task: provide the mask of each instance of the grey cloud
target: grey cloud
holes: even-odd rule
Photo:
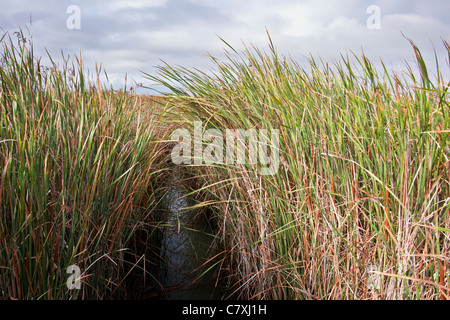
[[[238,49],[242,49],[242,41],[266,50],[268,41],[266,33],[267,27],[275,44],[282,54],[300,58],[311,53],[325,59],[336,60],[348,49],[360,53],[362,47],[369,58],[377,60],[379,56],[396,66],[403,59],[411,59],[412,51],[402,32],[416,42],[433,64],[433,43],[442,57],[443,53],[440,37],[449,40],[450,20],[449,14],[450,4],[447,0],[396,0],[342,0],[336,1],[316,0],[297,1],[283,0],[279,1],[259,0],[242,1],[234,0],[160,0],[148,2],[136,0],[129,5],[117,0],[112,2],[80,0],[75,3],[81,7],[81,30],[68,30],[66,24],[68,3],[61,1],[42,1],[21,0],[17,1],[4,1],[3,9],[0,13],[0,27],[11,32],[28,25],[30,13],[33,21],[31,26],[37,51],[45,56],[44,46],[57,60],[61,49],[67,54],[77,54],[81,50],[85,64],[92,70],[96,62],[104,65],[111,79],[119,83],[126,73],[142,83],[142,71],[153,73],[161,58],[169,63],[189,67],[210,68],[210,60],[202,54],[209,52],[221,56],[224,45],[217,36],[222,37]],[[370,31],[365,24],[368,17],[367,7],[373,4],[380,6],[382,29]]]

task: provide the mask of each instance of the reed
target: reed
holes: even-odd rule
[[[262,162],[226,163],[184,166],[199,200],[195,207],[210,212],[217,227],[214,245],[221,248],[216,264],[228,286],[229,297],[256,299],[448,299],[450,295],[449,264],[450,130],[448,90],[438,62],[434,80],[417,46],[410,40],[419,72],[407,64],[404,73],[390,72],[381,60],[380,70],[363,55],[343,55],[341,61],[332,65],[310,56],[308,68],[279,54],[270,38],[268,52],[250,46],[239,52],[227,45],[225,62],[210,56],[216,67],[213,74],[167,65],[160,66],[158,76],[143,75],[171,92],[158,99],[129,94],[125,87],[120,93],[100,85],[98,69],[93,75],[84,70],[81,57],[44,67],[34,54],[31,39],[18,31],[17,42],[5,34],[1,39],[0,74],[0,293],[1,299],[88,299],[133,298],[126,285],[150,277],[148,252],[153,250],[152,238],[158,226],[154,213],[163,188],[165,170],[169,167],[170,135],[177,127],[192,130],[195,121],[201,121],[205,129],[279,130],[279,167],[274,175],[261,175]],[[68,289],[67,284],[71,264],[81,269],[81,290]],[[444,40],[443,44],[450,56],[450,45]]]
[[[83,68],[81,57],[70,60],[65,57],[62,67],[53,62],[50,66],[43,66],[39,58],[35,57],[31,37],[21,31],[16,34],[18,42],[6,34],[1,38],[2,47],[0,77],[0,288],[0,297],[4,299],[100,299],[124,296],[125,284],[123,272],[129,263],[124,258],[125,252],[134,254],[129,242],[135,231],[143,227],[155,204],[155,183],[162,171],[163,146],[157,139],[165,134],[155,125],[157,112],[153,105],[136,96],[128,95],[125,88],[119,93],[101,86],[98,80],[100,70],[90,76]],[[79,266],[81,272],[80,289],[69,289],[67,285],[71,265]]]
[[[381,71],[363,55],[343,55],[341,61],[331,65],[310,56],[308,70],[295,61],[279,55],[269,36],[269,52],[250,46],[239,52],[226,43],[225,61],[210,56],[215,66],[212,74],[165,64],[159,67],[157,76],[145,74],[148,79],[170,91],[165,97],[186,128],[193,130],[193,121],[201,121],[206,129],[278,129],[280,139],[280,167],[276,174],[263,176],[258,173],[262,163],[191,165],[190,170],[204,182],[197,188],[205,197],[204,204],[213,209],[218,223],[217,240],[223,247],[221,267],[228,276],[232,296],[250,299],[427,299],[448,298],[450,294],[448,263],[450,236],[449,199],[450,163],[448,83],[443,82],[439,63],[433,80],[418,48],[411,41],[412,49],[417,59],[418,75],[408,63],[404,73],[390,72],[381,60]],[[449,43],[443,43],[450,55]]]

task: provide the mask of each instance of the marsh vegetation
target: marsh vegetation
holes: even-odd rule
[[[201,121],[207,129],[278,129],[280,166],[274,175],[260,175],[261,163],[244,163],[183,166],[194,202],[190,206],[205,212],[214,224],[212,241],[218,251],[215,255],[216,276],[227,289],[227,297],[251,299],[445,299],[449,298],[450,198],[450,110],[447,84],[439,69],[449,65],[438,64],[437,70],[428,70],[419,49],[411,42],[419,73],[407,65],[403,73],[391,72],[382,62],[379,70],[363,55],[342,56],[342,61],[331,65],[311,56],[307,68],[279,54],[270,39],[267,52],[251,47],[239,52],[224,42],[227,49],[225,61],[210,56],[216,67],[213,74],[162,64],[157,75],[143,74],[146,78],[170,91],[162,96],[144,96],[104,87],[98,81],[89,81],[80,59],[44,67],[33,53],[33,46],[23,35],[18,44],[6,35],[2,39],[0,92],[0,298],[7,299],[93,299],[131,298],[129,276],[153,277],[151,265],[159,252],[155,240],[162,227],[156,210],[168,189],[165,183],[170,172],[171,133],[177,128],[192,130],[195,121]],[[80,290],[69,290],[66,284],[69,265],[78,265],[82,272]],[[443,44],[450,56],[450,46],[444,40]]]

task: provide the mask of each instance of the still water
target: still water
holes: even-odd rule
[[[215,268],[211,268],[216,261],[208,261],[216,252],[211,246],[214,240],[213,229],[204,213],[199,209],[188,209],[196,203],[191,197],[187,196],[188,192],[182,182],[181,174],[178,170],[174,169],[168,181],[168,188],[161,202],[160,211],[162,215],[161,218],[164,223],[162,230],[160,250],[160,261],[157,275],[157,279],[162,290],[161,299],[221,299],[222,290],[215,287]],[[212,269],[206,272],[210,268]]]

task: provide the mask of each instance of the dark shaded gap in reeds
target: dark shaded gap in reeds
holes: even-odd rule
[[[133,235],[131,248],[135,248],[126,257],[129,266],[123,270],[126,279],[128,299],[152,300],[183,299],[195,300],[202,299],[223,299],[226,295],[226,271],[218,267],[222,261],[223,251],[216,236],[217,223],[216,218],[205,199],[198,179],[195,172],[191,172],[188,167],[174,165],[166,155],[165,172],[156,183],[159,187],[159,192],[155,196],[158,200],[152,216],[147,218],[140,228]]]

